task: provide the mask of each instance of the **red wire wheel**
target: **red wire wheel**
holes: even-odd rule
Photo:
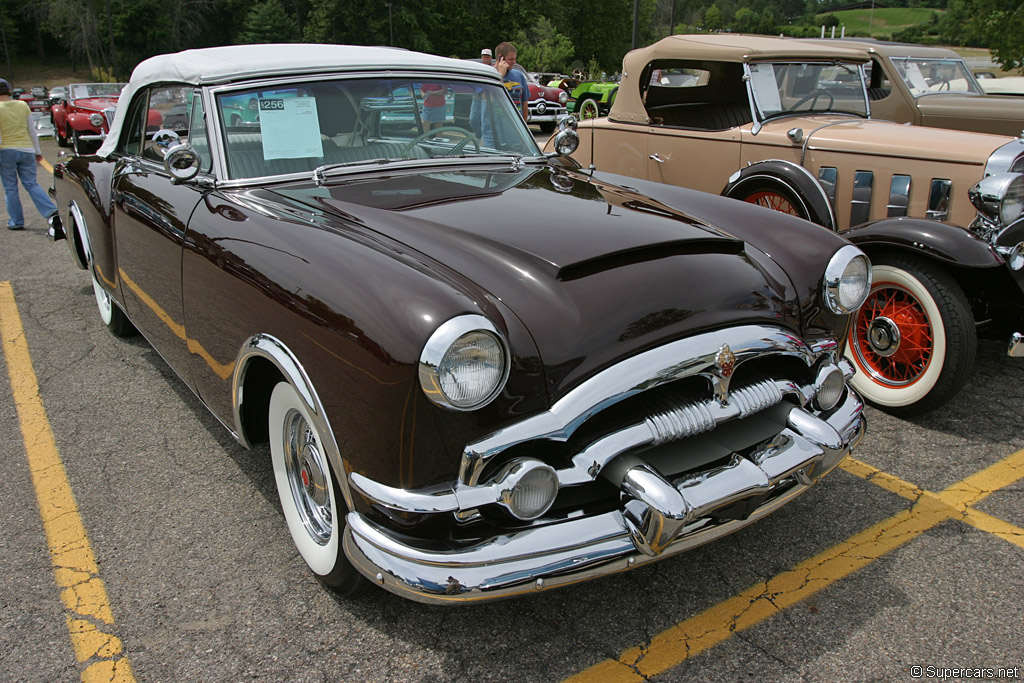
[[[963,290],[951,274],[933,262],[907,255],[880,255],[873,259],[873,284],[866,301],[855,315],[850,328],[846,354],[858,368],[850,384],[868,401],[896,415],[909,416],[923,413],[941,406],[956,394],[968,379],[976,352],[977,341],[972,311]]]
[[[744,201],[763,207],[791,215],[801,217],[805,217],[793,204],[789,198],[776,191],[768,190],[764,190],[751,193]]]
[[[893,386],[908,385],[918,380],[927,369],[934,350],[933,332],[923,305],[907,290],[891,283],[881,283],[872,288],[872,292],[858,313],[850,342],[856,345],[856,352],[859,359],[876,381]]]

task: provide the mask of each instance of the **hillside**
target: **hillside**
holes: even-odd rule
[[[933,14],[942,14],[944,10],[925,8],[874,8],[839,11],[817,15],[820,23],[827,14],[833,14],[839,21],[841,26],[845,26],[846,35],[869,35],[873,37],[884,38],[890,37],[894,32],[932,21]],[[837,26],[837,36],[840,30]]]

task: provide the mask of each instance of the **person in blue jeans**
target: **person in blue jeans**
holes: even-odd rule
[[[0,178],[4,187],[8,219],[7,230],[22,230],[25,223],[18,185],[19,180],[40,213],[49,222],[51,238],[58,232],[62,234],[57,208],[43,188],[36,182],[36,165],[43,159],[35,129],[31,121],[31,111],[25,102],[12,99],[10,84],[5,80],[0,78]]]

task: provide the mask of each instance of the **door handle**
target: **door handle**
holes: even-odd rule
[[[662,157],[659,153],[654,153],[649,156],[650,159],[659,163],[664,163],[668,160]]]

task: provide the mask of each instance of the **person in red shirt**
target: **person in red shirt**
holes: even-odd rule
[[[438,128],[445,126],[446,116],[445,86],[439,84],[425,83],[420,88],[423,99],[423,117],[427,131]]]

